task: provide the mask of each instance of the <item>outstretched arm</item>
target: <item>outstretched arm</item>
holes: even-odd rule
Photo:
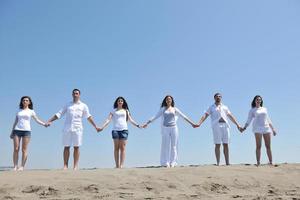
[[[180,109],[175,108],[176,114],[177,112],[179,116],[180,116],[186,121],[190,124],[195,128],[199,126],[196,124],[185,115],[179,110]]]
[[[92,116],[90,116],[87,118],[91,125],[95,128],[97,132],[100,131],[100,128],[98,128],[93,119]]]
[[[108,117],[105,121],[103,125],[101,126],[100,131],[104,130],[108,125],[111,121],[112,119],[112,113],[110,113]]]
[[[46,123],[46,126],[50,126],[52,122],[58,119],[57,115],[55,115],[49,119]]]
[[[142,128],[146,128],[149,124],[158,118],[163,114],[164,109],[162,107],[155,116],[149,119],[146,123],[142,125]]]
[[[240,132],[242,132],[243,129],[238,123],[234,116],[230,113],[227,114],[227,115],[230,119],[237,127]]]
[[[135,122],[135,119],[134,121],[130,113],[128,112],[130,111],[127,111],[128,115],[128,119],[131,123],[132,124],[138,128],[140,128],[140,125],[139,124]]]
[[[201,118],[198,123],[198,127],[201,126],[202,123],[206,120],[209,115],[208,113],[205,113]]]
[[[37,123],[43,126],[47,127],[48,125],[48,124],[39,119],[37,115],[34,115],[32,116]]]

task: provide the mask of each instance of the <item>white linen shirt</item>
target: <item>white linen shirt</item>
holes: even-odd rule
[[[81,132],[83,131],[82,118],[87,118],[91,117],[91,114],[89,112],[88,106],[80,101],[79,101],[76,103],[72,102],[70,102],[66,105],[57,113],[56,114],[57,117],[60,118],[65,114],[66,114],[66,117],[63,131],[66,132]]]
[[[252,129],[254,133],[268,133],[272,132],[269,123],[270,125],[271,121],[268,115],[267,109],[264,107],[258,107],[260,108],[255,107],[250,110],[248,116],[247,124],[250,125],[250,124],[253,119],[252,125]]]
[[[218,105],[218,107],[215,103],[209,107],[206,112],[206,114],[210,115],[211,121],[211,125],[212,127],[218,123],[221,118],[223,118],[227,125],[230,127],[229,124],[228,116],[227,115],[231,113],[227,106],[226,106],[223,104]]]
[[[30,109],[20,109],[16,116],[17,116],[17,123],[14,129],[14,130],[27,131],[31,131],[31,127],[30,122],[32,117],[37,115],[36,114],[35,111]]]

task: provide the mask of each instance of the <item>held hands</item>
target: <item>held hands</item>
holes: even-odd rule
[[[45,127],[49,127],[51,125],[51,121],[50,123],[49,121],[44,124]]]
[[[98,133],[102,131],[103,130],[102,126],[100,129],[100,127],[96,127],[96,130]]]
[[[200,127],[200,124],[197,124],[193,123],[192,126],[194,128],[196,128]]]

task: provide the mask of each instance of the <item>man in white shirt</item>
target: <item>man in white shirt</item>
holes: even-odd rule
[[[88,120],[96,130],[97,132],[101,130],[98,128],[94,122],[92,117],[89,111],[88,106],[80,101],[80,90],[75,88],[72,92],[73,101],[64,106],[63,108],[50,119],[48,120],[47,124],[48,126],[54,121],[60,118],[65,114],[66,116],[63,132],[63,142],[64,150],[63,154],[64,160],[64,169],[68,169],[68,164],[70,152],[70,147],[73,146],[74,148],[74,170],[78,169],[79,154],[80,156],[79,148],[82,144],[82,137],[83,131],[82,118],[87,118]]]
[[[215,154],[218,166],[220,162],[220,147],[222,143],[223,145],[223,149],[226,165],[229,165],[229,147],[228,147],[230,136],[229,127],[230,129],[228,117],[236,126],[240,132],[242,129],[240,125],[237,122],[235,118],[231,113],[228,108],[228,107],[221,103],[222,97],[221,93],[216,93],[214,96],[215,103],[209,107],[207,111],[205,113],[201,118],[198,124],[200,126],[206,119],[209,115],[211,118],[211,125],[212,127],[215,146]]]

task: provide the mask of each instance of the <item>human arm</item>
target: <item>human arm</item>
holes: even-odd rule
[[[17,124],[18,119],[16,115],[15,120],[13,124],[12,130],[10,136],[11,140],[13,137],[13,133],[14,129]]]
[[[97,127],[96,123],[94,121],[92,116],[89,116],[87,119],[91,125],[95,128],[97,132],[101,131],[99,127]]]
[[[272,130],[274,136],[278,135],[277,134],[277,132],[274,127],[270,118],[268,114],[267,113],[267,117],[268,123],[269,125]]]
[[[198,127],[201,126],[202,123],[208,118],[209,114],[206,112],[201,118],[198,123]]]
[[[230,113],[227,114],[227,115],[231,121],[235,124],[240,132],[242,132],[242,128],[238,123],[235,117]]]
[[[140,125],[137,123],[135,121],[132,117],[129,111],[127,109],[126,111],[128,116],[128,120],[131,121],[129,122],[138,128],[140,128]]]
[[[180,116],[181,117],[195,128],[199,126],[196,124],[191,120],[177,108],[175,108],[175,110],[176,114]]]
[[[46,127],[48,126],[48,124],[39,119],[37,115],[34,115],[32,116],[35,121],[39,124]]]
[[[248,118],[244,126],[241,130],[242,132],[245,131],[252,121],[254,117],[254,114],[252,109],[251,109],[248,114]]]
[[[105,121],[103,125],[100,127],[100,131],[104,130],[108,125],[111,121],[112,120],[112,116],[113,116],[111,112],[108,117]]]
[[[142,128],[145,128],[151,123],[158,118],[163,114],[164,108],[163,107],[161,108],[160,109],[155,116],[149,119],[146,123],[142,125]]]

